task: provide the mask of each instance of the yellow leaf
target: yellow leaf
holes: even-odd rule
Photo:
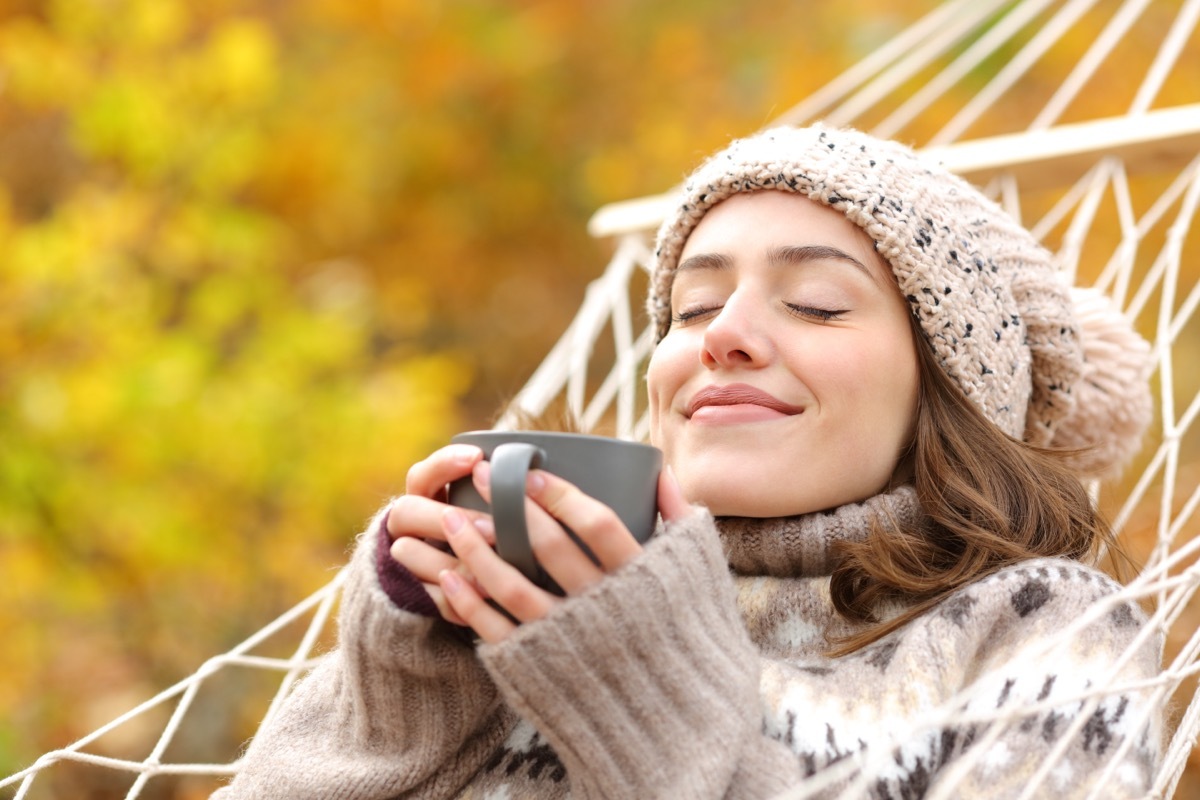
[[[220,25],[208,43],[204,58],[214,87],[222,98],[236,105],[248,104],[260,100],[274,89],[277,81],[277,45],[272,31],[264,23],[250,19],[236,19]]]

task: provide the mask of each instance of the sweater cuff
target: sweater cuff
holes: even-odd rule
[[[387,530],[386,524],[391,504],[377,515],[371,527],[371,535],[375,536],[375,562],[376,572],[381,588],[397,608],[427,617],[439,618],[440,614],[434,602],[418,578],[410,571],[392,557],[390,551],[392,540]]]
[[[753,742],[761,732],[758,658],[736,610],[736,591],[708,512],[699,511],[659,531],[639,557],[583,593],[558,604],[546,618],[521,626],[503,642],[480,646],[479,654],[508,703],[541,732],[560,756],[580,797],[723,796],[738,767],[740,756],[732,742]]]

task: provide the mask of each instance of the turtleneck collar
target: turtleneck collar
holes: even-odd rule
[[[870,532],[872,520],[877,519],[904,527],[920,525],[923,516],[913,487],[905,486],[861,502],[842,506],[831,510],[790,517],[772,518],[718,517],[716,524],[728,561],[735,574],[748,576],[813,577],[831,574],[834,564],[830,545],[836,541],[864,541]]]

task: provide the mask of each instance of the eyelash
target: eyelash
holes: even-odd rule
[[[827,322],[838,321],[849,309],[829,310],[784,302],[784,306],[789,314],[797,318],[808,321]],[[700,307],[680,312],[672,315],[672,323],[683,325],[720,310],[720,306]]]
[[[847,313],[848,309],[830,310],[812,307],[802,306],[790,303],[784,303],[789,313],[801,319],[810,320],[815,320],[823,322],[830,322],[839,320],[843,315]]]
[[[720,307],[699,307],[676,313],[672,315],[672,322],[678,324],[685,324],[701,317],[707,314],[718,311]]]

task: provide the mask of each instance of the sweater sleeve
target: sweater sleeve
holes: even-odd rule
[[[351,560],[339,616],[339,645],[293,691],[279,712],[266,721],[248,748],[232,783],[214,794],[214,800],[264,798],[362,800],[393,798],[439,798],[456,796],[499,745],[511,724],[511,714],[501,707],[495,687],[469,645],[444,621],[400,608],[384,589],[378,567],[377,523],[359,541]]]
[[[480,656],[509,705],[542,733],[564,763],[576,798],[653,797],[767,797],[800,780],[797,759],[786,747],[764,735],[759,689],[760,659],[738,615],[734,587],[709,514],[699,511],[659,532],[640,557],[584,593],[560,604],[544,619],[522,626],[504,642],[480,647]]]

